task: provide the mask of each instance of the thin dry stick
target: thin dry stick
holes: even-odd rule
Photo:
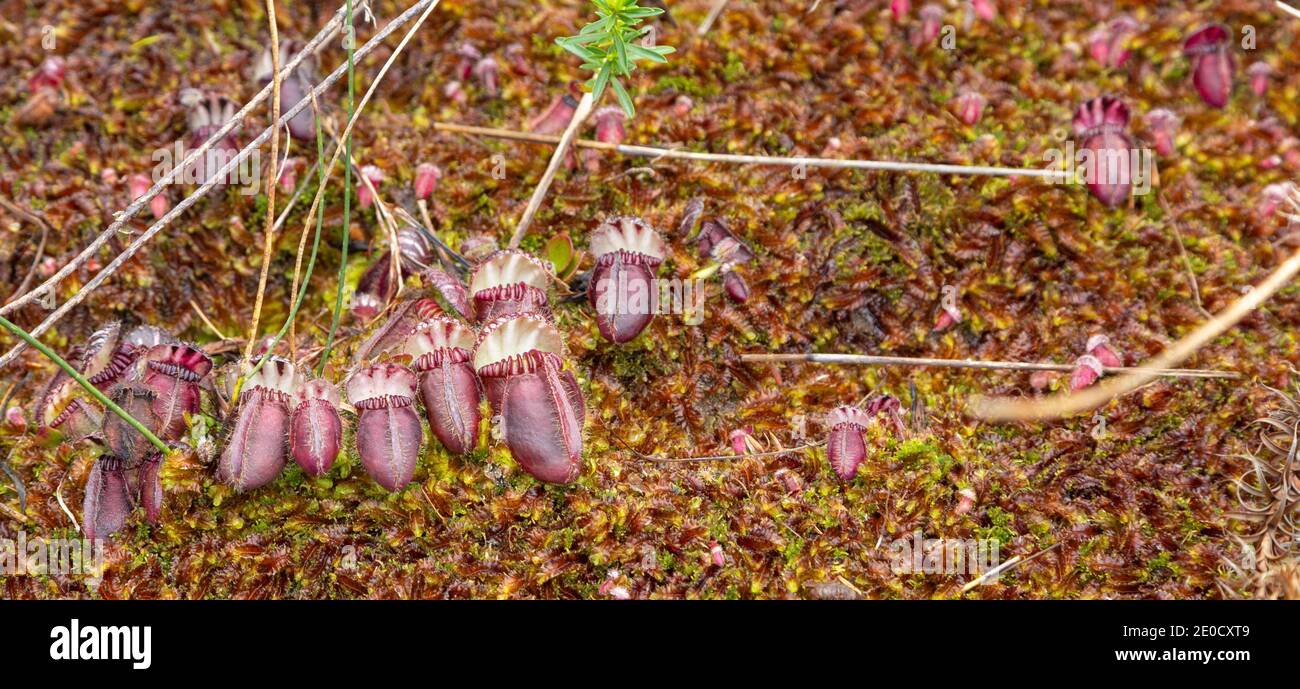
[[[32,263],[23,279],[7,301],[12,302],[18,296],[23,294],[35,276],[38,267],[44,255],[44,251],[50,230],[49,225],[39,216],[3,198],[0,198],[0,206],[19,217],[41,228],[41,236]]]
[[[1023,400],[1012,398],[972,397],[969,404],[970,413],[977,417],[991,421],[1048,420],[1092,410],[1118,396],[1131,391],[1149,382],[1158,375],[1149,370],[1176,365],[1194,354],[1198,349],[1236,324],[1265,302],[1289,282],[1300,270],[1300,248],[1259,285],[1238,299],[1212,319],[1203,324],[1150,361],[1147,370],[1107,380],[1098,385],[1074,394],[1065,393],[1035,400]]]
[[[23,523],[29,522],[27,516],[15,509],[4,503],[0,503],[0,511],[4,511],[10,518]]]
[[[741,362],[805,362],[831,364],[930,367],[1001,370],[1070,372],[1076,369],[1075,365],[1044,363],[969,360],[847,354],[741,354]],[[1235,372],[1199,369],[1144,368],[1122,367],[1104,367],[1103,371],[1109,374],[1143,372],[1158,376],[1185,378],[1211,378],[1234,379],[1240,378],[1241,374]]]
[[[688,151],[659,147],[607,143],[584,139],[572,141],[575,146],[643,157],[693,160],[706,162],[842,169],[857,169],[902,172],[925,172],[943,174],[989,176],[1022,176],[1070,182],[1070,174],[1064,170],[1032,168],[1014,168],[949,164],[805,157],[789,157],[722,154]],[[542,144],[557,144],[561,137],[505,129],[473,126],[456,123],[434,123],[435,130],[493,137]]]
[[[861,598],[865,598],[865,594],[842,575],[837,575],[836,580],[851,590]],[[793,529],[791,529],[792,533]]]
[[[417,205],[423,225],[430,235],[434,237],[438,242],[440,250],[446,248],[446,253],[449,254],[453,261],[465,261],[463,257],[453,251],[439,240],[438,240],[436,227],[433,222],[428,208],[428,204],[425,199],[417,199]]]
[[[822,446],[824,442],[809,443],[786,449],[744,454],[679,457],[664,457],[642,453],[629,445],[622,438],[611,432],[605,424],[597,418],[605,429],[609,438],[613,439],[626,450],[642,461],[667,464],[718,461],[727,461],[748,458],[786,455]]]
[[[275,195],[278,184],[277,168],[273,167],[266,182],[267,205],[262,263],[252,319],[243,358],[248,359],[257,340],[258,326],[262,309],[276,231],[274,226],[275,206]],[[271,106],[271,122],[278,122],[280,114],[280,101],[281,81],[279,73],[280,62],[278,32],[274,0],[266,0],[271,43],[270,48],[273,70]],[[279,127],[272,127],[271,144],[271,159],[273,166],[279,157]]]
[[[729,0],[716,0],[705,19],[698,28],[698,35],[703,36],[708,32],[718,17],[725,8]]]
[[[1060,545],[1060,543],[1056,543],[1026,558],[1019,555],[1013,557],[1000,565],[989,570],[976,579],[969,582],[962,588],[961,593],[964,594],[988,580],[1021,563],[1027,563],[1054,549]]]
[[[526,234],[533,218],[548,190],[580,126],[586,119],[594,105],[592,93],[586,92],[580,101],[567,127],[558,141],[547,168],[541,180],[535,190],[509,242],[509,248],[517,248]]]
[[[1197,309],[1208,319],[1213,316],[1203,307],[1198,283],[1191,262],[1184,245],[1182,235],[1178,225],[1177,217],[1164,197],[1162,192],[1157,192],[1157,199],[1165,212],[1167,221],[1172,233],[1185,268],[1186,274]]]
[[[428,205],[425,199],[420,199],[416,202],[421,215],[421,217],[426,228],[431,234],[436,234],[435,226],[432,221],[430,213],[428,209]]]
[[[206,315],[194,300],[190,298],[189,304],[202,321],[220,340],[224,340],[228,339],[215,325]]]
[[[55,493],[57,502],[64,513],[70,520],[78,532],[83,531],[80,525],[72,512],[68,507],[64,499],[61,491],[63,484],[66,480],[68,473],[66,470],[64,474],[60,480],[56,487]]]
[[[179,203],[138,237],[115,259],[97,274],[80,290],[30,332],[34,335],[43,334],[117,270],[154,236],[197,202],[232,171],[271,135],[268,127],[215,173],[209,181]],[[356,57],[361,58],[373,51],[388,35],[407,22],[419,11],[436,5],[439,0],[419,0],[413,6],[393,20],[356,51]],[[305,97],[287,111],[274,126],[281,126],[307,107],[312,95],[319,95],[336,83],[346,69],[345,64],[334,71]],[[0,358],[0,368],[12,362],[25,348],[25,344],[20,343]],[[2,313],[36,294],[43,292],[45,284],[1,309]],[[116,223],[105,232],[116,230]],[[323,187],[316,196],[318,203]]]
[[[7,315],[34,301],[53,288],[96,253],[115,232],[121,231],[126,224],[185,169],[194,164],[215,143],[222,140],[241,123],[248,114],[270,95],[272,87],[269,83],[236,113],[231,119],[188,155],[145,193],[137,198],[122,211],[115,214],[115,220],[89,245],[71,261],[40,285],[0,308],[0,315]],[[343,21],[343,12],[341,7],[332,19],[305,45],[304,49],[281,70],[281,78],[292,72],[302,60],[324,43],[332,38]],[[214,177],[212,181],[195,192],[191,197],[202,198],[220,177]],[[244,158],[238,157],[222,171],[232,170]],[[13,358],[7,355],[0,362],[0,367]],[[250,144],[246,150],[258,144]]]

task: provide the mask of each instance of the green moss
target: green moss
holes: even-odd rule
[[[728,83],[734,83],[744,77],[747,73],[746,67],[738,54],[734,52],[729,52],[727,56],[727,60],[722,69],[722,78]]]
[[[1013,528],[1013,518],[1011,514],[996,506],[991,506],[987,512],[989,526],[977,528],[976,532],[981,539],[988,539],[997,541],[1000,547],[1007,545],[1017,535]]]
[[[953,459],[931,441],[921,438],[913,438],[902,441],[898,446],[894,459],[905,467],[915,468],[951,467]]]
[[[1170,551],[1164,551],[1147,562],[1145,568],[1145,579],[1149,580],[1164,576],[1180,576],[1180,567],[1173,561],[1173,553]]]
[[[797,537],[791,537],[786,543],[783,552],[787,566],[793,566],[797,559],[804,549],[804,539]]]
[[[655,93],[662,93],[668,91],[672,91],[696,97],[712,97],[721,92],[717,85],[705,84],[698,79],[690,76],[675,74],[666,74],[659,77],[651,90]]]

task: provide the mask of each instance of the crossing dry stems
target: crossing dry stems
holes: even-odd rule
[[[273,86],[268,84],[236,113],[231,120],[222,126],[141,196],[115,215],[115,220],[73,259],[37,287],[16,297],[0,308],[0,315],[8,315],[40,298],[88,260],[117,232],[129,233],[125,225],[184,170],[194,164],[217,142],[222,140],[242,123],[247,116],[270,95]],[[336,34],[343,21],[343,12],[341,7],[330,20],[279,73],[282,78],[298,67],[299,63]],[[205,196],[221,177],[214,175],[211,182],[201,187],[192,196]],[[12,352],[0,359],[0,367],[12,359]],[[261,143],[249,143],[245,150],[250,150]],[[233,170],[235,166],[232,161],[223,171]],[[165,225],[161,219],[156,224]],[[369,0],[360,0],[364,4]]]
[[[282,126],[309,105],[311,99],[327,90],[341,78],[346,69],[345,65],[339,67],[313,88],[310,93],[281,116],[279,120],[265,129],[213,175],[211,179],[180,202],[135,239],[126,249],[30,332],[34,337],[43,334],[112,275],[144,245],[208,193],[252,153],[270,138],[272,127]],[[419,0],[407,10],[392,20],[355,52],[358,59],[375,50],[393,31],[412,20],[423,10],[426,16],[439,0]],[[62,270],[40,286],[0,309],[0,316],[30,302],[68,274]],[[64,269],[69,272],[91,255],[127,221],[121,217]],[[26,347],[26,343],[20,343],[0,357],[0,368],[12,362]],[[151,190],[153,195],[172,179],[182,163]],[[150,197],[148,193],[122,213],[138,211]],[[309,51],[306,47],[285,69],[296,68],[296,59]],[[224,136],[229,130],[222,128],[214,137]],[[191,156],[211,145],[211,139]],[[242,113],[252,108],[246,105]],[[336,150],[335,163],[339,154]]]

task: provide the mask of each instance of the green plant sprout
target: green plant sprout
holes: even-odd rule
[[[583,60],[582,68],[593,71],[594,75],[585,83],[592,93],[593,102],[598,102],[607,87],[611,87],[620,105],[630,119],[636,113],[632,100],[619,77],[629,77],[639,59],[667,64],[666,56],[675,50],[672,46],[644,45],[637,43],[652,29],[637,27],[642,20],[663,13],[663,8],[639,7],[634,0],[593,0],[599,19],[584,26],[576,36],[556,38],[556,43]]]

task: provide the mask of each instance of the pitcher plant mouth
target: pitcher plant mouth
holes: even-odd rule
[[[595,312],[598,328],[602,336],[614,343],[628,343],[642,332],[653,319],[650,295],[656,291],[655,281],[658,269],[666,254],[665,244],[659,232],[643,219],[630,216],[617,216],[604,221],[589,237],[589,247],[597,262],[589,278],[588,301]]]
[[[563,337],[544,315],[535,313],[525,313],[498,318],[484,326],[476,339],[473,356],[474,367],[478,369],[507,362],[511,358],[534,350],[564,355],[565,347]]]
[[[548,288],[552,277],[552,271],[549,266],[532,256],[522,251],[502,248],[488,257],[475,268],[470,281],[469,290],[473,294],[495,287],[522,283],[543,291]]]
[[[198,413],[200,406],[200,391],[198,383],[212,370],[212,359],[193,345],[181,345],[159,344],[146,349],[139,362],[144,372],[136,374],[155,396],[153,411],[159,422],[160,437],[170,441],[179,439],[186,431],[186,417]]]
[[[479,441],[481,386],[470,360],[475,338],[474,333],[458,321],[444,316],[425,321],[406,341],[402,350],[412,358],[412,366],[419,376],[419,391],[431,429],[446,449],[453,454],[463,454],[474,449]]]
[[[549,298],[547,292],[553,277],[553,271],[549,265],[522,251],[505,248],[494,253],[478,264],[471,275],[469,290],[475,316],[479,322],[485,323],[501,316],[524,312],[549,312]]]
[[[474,349],[476,337],[472,330],[459,321],[446,316],[435,316],[419,323],[411,334],[407,337],[402,346],[402,351],[412,358],[413,366],[417,371],[427,370],[430,355],[442,350],[456,349],[469,353]]]

